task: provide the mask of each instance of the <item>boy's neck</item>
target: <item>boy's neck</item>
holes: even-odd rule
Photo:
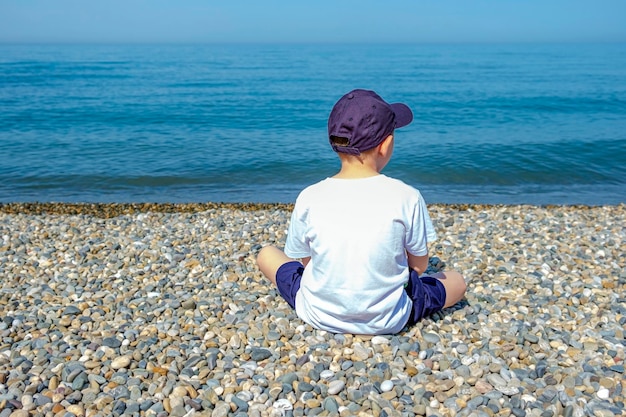
[[[350,155],[342,153],[338,153],[341,163],[341,170],[332,178],[351,179],[365,178],[379,175],[389,161],[393,152],[393,136],[391,133],[384,141],[374,148],[358,155]]]
[[[359,156],[341,156],[341,170],[332,178],[343,179],[357,179],[370,177],[380,175],[380,171],[376,169],[376,163],[369,158],[362,158]]]

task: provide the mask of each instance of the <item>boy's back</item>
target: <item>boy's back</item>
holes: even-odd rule
[[[397,332],[407,323],[411,308],[411,301],[403,288],[409,274],[406,251],[418,256],[427,254],[427,240],[434,240],[436,236],[422,198],[418,191],[398,180],[381,175],[357,179],[343,179],[329,178],[307,188],[298,197],[290,225],[285,250],[286,255],[292,258],[312,257],[303,274],[300,289],[296,298],[296,309],[302,318],[316,327],[331,331],[367,334]]]

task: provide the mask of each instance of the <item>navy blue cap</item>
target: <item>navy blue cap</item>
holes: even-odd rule
[[[396,129],[410,124],[413,119],[413,114],[407,105],[400,103],[389,104],[373,91],[360,89],[356,89],[346,94],[334,105],[328,120],[328,134],[331,145],[336,152],[358,155],[377,146]],[[347,143],[344,147],[333,142],[332,137],[338,137],[347,139]]]

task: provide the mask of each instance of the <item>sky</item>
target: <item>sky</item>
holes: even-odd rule
[[[0,43],[11,43],[265,43],[286,42],[295,43],[404,42],[438,43],[475,42],[626,42],[626,0],[314,0],[55,0],[0,0]]]

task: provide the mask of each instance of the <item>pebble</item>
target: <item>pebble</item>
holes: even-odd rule
[[[394,335],[336,335],[314,329],[302,322],[261,275],[255,262],[255,255],[264,244],[283,245],[292,206],[263,204],[0,204],[0,411],[0,417],[35,415],[257,416],[374,415],[493,416],[620,415],[624,407],[624,378],[626,307],[626,276],[623,263],[626,207],[433,205],[428,207],[440,239],[430,245],[430,273],[443,267],[461,270],[471,279],[465,300]]]
[[[605,388],[602,388],[598,390],[597,395],[599,399],[605,400],[609,399],[610,395],[610,394],[609,390]]]
[[[122,368],[126,368],[131,362],[131,357],[129,356],[121,356],[116,358],[111,361],[111,368],[115,370],[118,370]]]
[[[343,390],[345,386],[345,381],[341,380],[334,380],[329,383],[328,388],[328,394],[332,395],[336,395],[337,394]]]
[[[435,344],[439,343],[441,339],[440,336],[435,333],[429,332],[422,334],[423,340],[424,340],[433,344]]]
[[[392,381],[388,380],[386,380],[381,383],[380,388],[382,392],[388,392],[392,390],[394,385]]]

